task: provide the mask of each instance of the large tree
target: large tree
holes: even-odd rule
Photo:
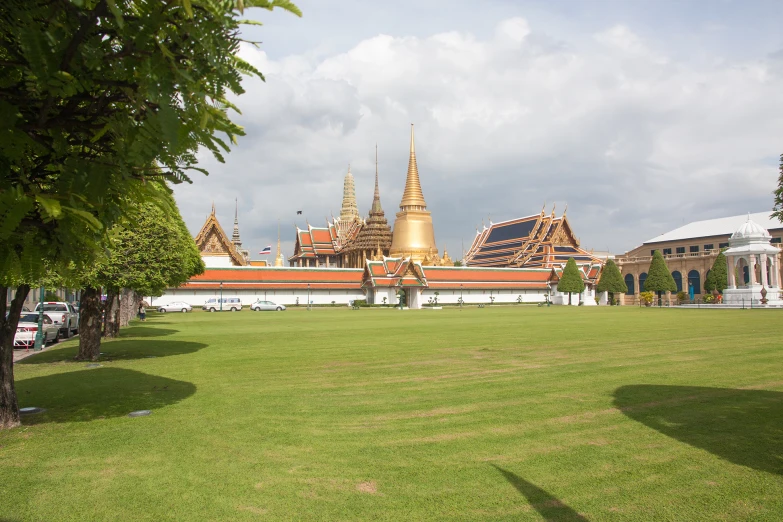
[[[585,286],[581,272],[578,268],[573,258],[569,258],[560,278],[557,284],[557,290],[560,292],[568,292],[569,296],[569,305],[572,305],[572,293],[581,294],[584,290]]]
[[[627,293],[628,289],[620,271],[613,259],[608,259],[603,268],[600,279],[596,288],[600,292],[609,292],[611,299],[613,302],[615,293]]]
[[[774,193],[775,195],[773,211],[773,216],[778,218],[783,223],[783,154],[781,154],[780,159],[778,186]]]
[[[716,258],[711,269],[706,277],[704,287],[706,291],[711,292],[715,290],[721,293],[728,287],[728,270],[726,257],[722,251],[721,251]]]
[[[242,94],[242,74],[262,75],[237,56],[241,40],[242,7],[282,8],[300,14],[290,0],[29,0],[4,2],[0,24],[0,254],[0,429],[20,424],[13,382],[12,346],[22,304],[30,288],[44,277],[47,270],[78,272],[91,265],[106,238],[107,230],[122,218],[129,200],[142,201],[150,197],[148,179],[163,178],[176,182],[189,181],[189,171],[198,170],[196,153],[200,147],[211,151],[220,162],[229,145],[216,134],[221,131],[231,142],[244,131],[230,120],[227,110],[236,108],[226,99],[229,93]],[[16,288],[6,317],[7,286]]]
[[[659,250],[655,250],[648,271],[648,275],[644,283],[644,290],[657,293],[659,305],[661,300],[661,293],[668,291],[675,292],[677,288],[673,277],[667,266],[663,257]]]

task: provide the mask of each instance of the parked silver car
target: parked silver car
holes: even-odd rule
[[[14,348],[30,348],[34,346],[35,338],[37,333],[39,313],[23,313],[21,314],[14,339]],[[59,326],[55,324],[47,314],[43,315],[43,340],[44,344],[51,342],[55,343],[59,341]]]
[[[251,305],[251,311],[283,311],[287,308],[281,304],[275,304],[274,302],[262,300],[259,299]]]
[[[157,308],[158,312],[162,313],[169,312],[180,312],[184,313],[188,312],[192,312],[192,306],[184,302],[172,302],[167,304],[158,306]]]

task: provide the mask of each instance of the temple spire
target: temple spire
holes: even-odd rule
[[[351,172],[350,164],[349,164],[347,173],[344,179],[344,189],[340,219],[343,221],[351,221],[359,218],[359,213],[356,200],[354,178]]]
[[[378,149],[376,143],[375,174],[375,182],[374,195],[370,213],[375,214],[383,213],[383,212],[380,200],[379,189],[378,161]]]
[[[410,153],[408,170],[404,192],[400,205],[401,210],[413,209],[414,210],[426,210],[426,203],[422,192],[417,165],[415,152],[414,133],[414,127],[411,123],[411,130]]]
[[[232,242],[238,247],[236,248],[241,248],[242,245],[240,237],[238,219],[238,197],[235,201],[235,216],[233,232],[232,237]]]

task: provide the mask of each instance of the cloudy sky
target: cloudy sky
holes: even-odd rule
[[[295,223],[323,226],[327,216],[339,214],[343,179],[349,163],[355,176],[359,211],[366,215],[372,199],[375,143],[378,147],[382,205],[391,224],[399,205],[407,168],[410,122],[416,125],[416,149],[423,191],[433,218],[438,246],[458,258],[462,240],[468,249],[478,225],[538,213],[544,204],[556,204],[558,213],[568,204],[568,216],[584,247],[621,253],[654,236],[691,221],[771,209],[783,139],[783,1],[579,1],[428,0],[387,2],[298,0],[303,18],[283,12],[248,11],[265,25],[246,31],[247,38],[264,42],[257,48],[247,45],[241,54],[264,72],[267,81],[246,79],[246,93],[236,101],[243,114],[235,118],[248,132],[221,165],[204,154],[202,163],[211,173],[175,190],[179,206],[192,233],[198,232],[214,201],[222,225],[230,235],[236,197],[243,243],[257,259],[259,249],[276,242],[278,218],[281,222],[284,255],[292,255]]]

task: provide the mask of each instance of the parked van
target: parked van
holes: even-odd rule
[[[242,310],[242,304],[240,298],[236,297],[225,297],[221,298],[211,298],[206,301],[202,307],[202,310],[211,312],[222,311],[238,311]]]

